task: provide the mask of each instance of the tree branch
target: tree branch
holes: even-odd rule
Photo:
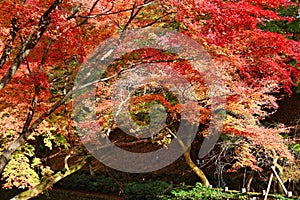
[[[47,9],[40,19],[39,23],[37,28],[33,30],[31,34],[27,37],[26,41],[23,43],[22,47],[13,61],[10,67],[6,73],[2,78],[0,81],[0,90],[2,90],[13,77],[17,71],[24,59],[27,58],[32,49],[34,48],[41,38],[51,22],[50,14],[58,5],[62,3],[62,0],[55,0],[53,4]]]
[[[27,200],[37,196],[42,192],[48,189],[54,185],[56,183],[62,179],[74,173],[79,170],[88,162],[88,158],[90,158],[90,156],[85,156],[82,161],[76,164],[75,164],[64,173],[62,174],[60,171],[55,174],[36,186],[19,194],[9,200]]]
[[[38,69],[40,71],[43,67],[45,63],[47,55],[53,40],[51,39],[53,38],[50,38],[45,50],[44,51],[41,61],[41,62]]]
[[[112,11],[114,7],[114,3],[111,8],[106,11],[103,12],[98,14],[90,15],[79,15],[72,17],[71,16],[66,19],[68,19],[77,18],[75,17],[82,18],[87,18],[87,19],[100,17],[101,16],[117,14],[124,12],[132,11],[132,8],[125,9],[112,12],[110,11]],[[153,3],[151,2],[147,2],[149,3],[146,3],[136,7],[137,8],[142,8],[147,6]]]
[[[1,69],[8,59],[11,51],[12,44],[16,36],[19,29],[16,25],[16,18],[13,18],[11,22],[10,34],[9,35],[8,40],[7,40],[5,45],[4,50],[0,59],[0,69]]]
[[[166,13],[166,14],[162,16],[150,23],[143,26],[141,27],[144,28],[151,26],[155,24],[159,21],[165,17],[169,15],[174,14],[174,12],[169,12],[171,13]]]
[[[0,174],[1,174],[8,161],[10,156],[22,145],[26,142],[27,138],[29,138],[35,130],[40,124],[42,122],[49,116],[58,108],[68,100],[71,96],[73,94],[77,91],[81,89],[80,85],[85,81],[92,75],[95,68],[91,67],[90,69],[85,75],[77,84],[76,86],[75,86],[67,92],[65,96],[59,100],[46,111],[32,123],[30,127],[27,128],[26,132],[22,132],[19,136],[8,148],[4,150],[2,155],[0,157]],[[122,41],[122,37],[121,37],[114,46],[109,49],[106,54],[101,57],[100,60],[103,60],[110,56],[114,50]],[[91,58],[92,59],[95,57]]]

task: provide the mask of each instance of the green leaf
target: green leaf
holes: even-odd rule
[[[55,136],[54,141],[57,146],[64,146],[65,149],[68,149],[69,147],[68,142],[66,138],[66,137],[61,134],[59,134]]]
[[[46,147],[48,147],[51,151],[52,149],[52,143],[49,137],[45,137],[47,138],[44,138],[44,143]]]
[[[41,162],[40,158],[35,158],[32,160],[31,167],[33,168],[43,163]]]

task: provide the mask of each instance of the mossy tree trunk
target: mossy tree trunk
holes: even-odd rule
[[[65,172],[63,174],[61,171],[56,173],[52,176],[42,182],[36,186],[19,194],[9,200],[27,200],[37,196],[54,185],[56,183],[62,179],[70,175],[79,170],[86,164],[87,160],[87,158],[84,158],[82,161],[74,165],[70,168],[67,168]]]
[[[184,155],[186,162],[189,166],[196,174],[201,180],[203,184],[204,185],[208,187],[210,184],[207,178],[204,173],[192,160],[190,156],[190,147],[185,151]]]
[[[251,188],[251,186],[254,176],[254,172],[252,171],[249,178],[248,179],[246,188],[247,192],[250,192]]]
[[[184,152],[184,156],[185,160],[188,165],[196,174],[200,179],[205,186],[209,187],[210,184],[207,178],[202,170],[195,164],[191,158],[190,154],[191,146],[187,147],[182,140],[175,135],[168,127],[167,129],[171,135],[173,135],[176,140],[177,138],[177,140],[179,144],[182,148]]]

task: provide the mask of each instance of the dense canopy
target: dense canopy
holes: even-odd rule
[[[79,133],[76,129],[72,110],[73,96],[76,91],[76,77],[84,63],[93,62],[91,55],[96,51],[105,59],[116,47],[121,39],[122,33],[139,28],[145,29],[153,27],[176,31],[190,38],[203,47],[211,59],[212,67],[220,77],[224,86],[222,93],[226,99],[226,104],[220,112],[225,118],[221,138],[224,143],[232,145],[230,155],[232,159],[229,170],[234,171],[248,167],[255,171],[263,171],[272,165],[273,159],[280,157],[279,164],[283,166],[293,165],[298,162],[295,153],[289,147],[294,141],[282,136],[289,134],[289,128],[281,124],[266,126],[262,121],[277,110],[279,100],[285,95],[290,95],[300,84],[300,30],[299,6],[297,1],[279,0],[275,1],[269,0],[213,0],[209,1],[191,0],[127,0],[95,0],[91,1],[61,0],[44,1],[38,0],[8,0],[0,2],[0,122],[0,173],[4,182],[3,187],[38,188],[36,195],[43,190],[51,187],[54,183],[82,167],[88,161],[89,155],[83,148]],[[158,148],[167,148],[171,141],[176,139],[177,128],[181,121],[180,109],[200,111],[200,115],[195,117],[192,112],[187,114],[187,123],[200,123],[197,133],[200,142],[211,135],[207,132],[214,112],[206,80],[188,60],[175,53],[146,46],[129,52],[114,60],[101,75],[97,83],[97,124],[105,135],[115,143],[125,148],[131,145],[153,143]],[[164,74],[169,72],[168,67],[189,82],[195,95],[194,104],[180,102],[168,87],[159,87],[160,77],[152,77],[151,84],[138,86],[128,101],[130,117],[141,127],[150,123],[149,109],[154,105],[161,105],[167,111],[166,124],[159,133],[146,139],[138,135],[130,136],[128,140],[117,133],[123,122],[114,120],[113,112],[119,112],[122,116],[122,103],[116,97],[114,85],[128,75],[135,69],[149,63],[167,70],[158,72]],[[47,165],[47,161],[59,153],[65,156],[64,169],[59,173]],[[195,172],[207,186],[210,183],[198,167]],[[68,166],[68,158],[77,155],[82,155],[73,166]],[[186,147],[184,155],[190,166],[194,166],[189,154],[190,148]],[[170,75],[169,79],[164,81],[176,82],[174,75]],[[158,68],[144,67],[157,74]],[[176,44],[176,40],[167,39],[167,43]],[[46,182],[51,176],[58,180]],[[85,128],[90,129],[92,125],[87,123]],[[92,140],[92,138],[81,137],[81,139]],[[102,49],[96,49],[101,45]]]

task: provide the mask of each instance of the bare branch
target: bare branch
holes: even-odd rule
[[[26,60],[26,64],[28,72],[31,73],[31,71],[29,63],[28,58],[24,59]]]
[[[38,101],[38,97],[37,96],[39,92],[39,87],[37,87],[39,86],[35,87],[35,92],[34,97],[32,101],[31,106],[30,105],[28,113],[27,118],[23,127],[22,131],[21,135],[22,134],[26,133],[33,118],[36,106]]]
[[[78,17],[76,15],[80,10],[81,6],[82,8],[82,2],[71,15],[66,18],[68,20]]]
[[[5,45],[4,50],[0,59],[0,69],[1,69],[8,59],[11,51],[12,44],[16,36],[19,29],[16,25],[16,18],[13,18],[11,22],[10,34],[9,35],[8,40],[7,40]]]
[[[124,27],[122,31],[124,32],[128,28],[130,24],[142,9],[144,7],[137,7],[136,4],[136,0],[132,8],[132,10],[130,16],[130,17]],[[137,10],[135,13],[135,9],[137,8]]]
[[[50,38],[45,50],[44,51],[40,65],[38,69],[39,70],[41,70],[43,67],[45,63],[48,52],[52,42],[53,41],[52,38]]]
[[[25,134],[26,133],[33,118],[35,110],[38,100],[38,96],[40,92],[40,85],[35,85],[35,93],[28,112],[27,118],[23,127],[21,134]],[[38,69],[39,70],[41,70],[45,62],[46,56],[50,47],[51,43],[52,43],[52,39],[50,39],[42,57],[41,63]],[[27,58],[26,59],[28,67],[29,71],[30,70],[29,65]]]
[[[29,75],[31,72],[30,65],[28,59],[28,58],[25,59],[26,63],[26,65]],[[21,43],[23,46],[24,40],[24,39],[22,35],[20,37]]]
[[[113,10],[114,6],[114,4],[110,9],[101,13],[92,15],[78,15],[75,17],[84,18],[95,18],[106,15],[110,15],[117,14],[125,12],[132,11],[132,8],[125,9],[112,12],[111,11]],[[150,2],[148,3],[143,4],[135,7],[138,8],[142,8],[152,4],[152,2]],[[74,16],[73,18],[75,18]]]
[[[146,25],[142,26],[142,28],[148,27],[154,25],[155,24],[165,17],[169,15],[174,14],[174,12],[169,12],[171,13],[168,13],[162,16],[150,23]]]
[[[0,90],[4,88],[6,85],[12,78],[20,66],[24,59],[26,59],[30,52],[35,46],[38,42],[48,27],[51,21],[49,15],[60,3],[61,5],[62,0],[55,0],[54,2],[43,15],[40,19],[38,26],[27,38],[23,44],[21,49],[17,55],[8,71],[0,81]],[[25,143],[26,139],[30,136],[33,131],[44,119],[44,118],[34,122],[35,128],[33,129],[29,126],[31,122],[33,117],[34,111],[37,101],[37,95],[39,92],[39,86],[35,86],[35,96],[32,102],[32,104],[22,131],[20,135],[3,153],[0,157],[0,172],[1,174],[8,161],[11,154],[15,152],[19,147]]]
[[[36,45],[48,27],[51,21],[50,14],[59,4],[61,4],[62,0],[55,0],[53,4],[47,9],[40,19],[37,28],[33,30],[31,34],[27,37],[26,41],[23,43],[22,47],[17,55],[13,61],[10,67],[6,73],[2,78],[0,81],[0,90],[2,90],[13,77],[19,68],[24,59],[28,56],[31,51]]]
[[[88,14],[89,16],[91,14],[99,1],[100,0],[96,0],[90,10]],[[86,23],[88,19],[86,17],[86,19],[79,23],[77,26],[81,26],[82,24]]]

